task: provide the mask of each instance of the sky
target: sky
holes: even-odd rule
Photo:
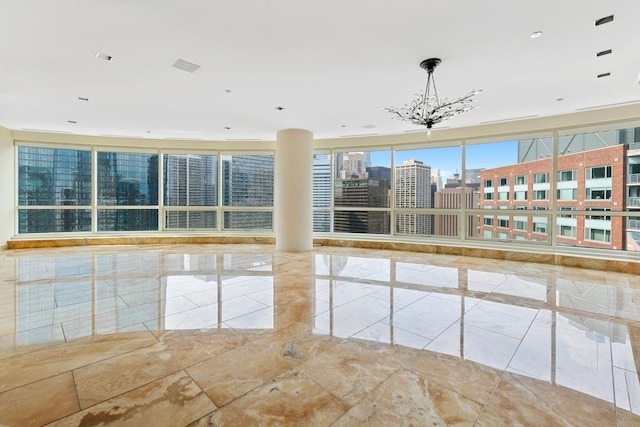
[[[470,145],[466,146],[466,169],[480,169],[497,167],[517,163],[517,154],[518,140],[505,142]],[[461,173],[461,147],[446,147],[442,148],[396,151],[395,165],[401,164],[405,160],[416,159],[433,168],[439,168],[441,177],[445,179],[456,173]],[[385,151],[371,152],[372,166],[383,166],[390,167],[390,151]]]

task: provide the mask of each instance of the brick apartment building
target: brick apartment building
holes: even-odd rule
[[[504,209],[549,211],[552,207],[553,180],[557,181],[557,243],[575,246],[612,249],[626,249],[625,218],[607,216],[606,211],[625,211],[627,198],[626,177],[627,172],[626,159],[628,146],[624,144],[559,156],[557,160],[557,176],[552,176],[552,158],[547,158],[519,163],[496,168],[485,169],[480,172],[480,209]],[[501,215],[496,212],[491,215],[484,215],[479,221],[479,237],[510,240],[547,240],[551,234],[547,227],[551,225],[549,216],[532,217],[513,215]],[[593,214],[575,215],[570,211],[592,211]]]

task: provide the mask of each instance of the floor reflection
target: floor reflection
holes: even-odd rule
[[[0,253],[0,342],[3,359],[46,346],[117,333],[204,330],[224,330],[254,334],[275,332],[283,325],[306,324],[313,335],[391,345],[476,363],[488,368],[570,389],[612,404],[632,414],[640,415],[640,384],[637,378],[640,348],[640,282],[637,276],[532,264],[398,252],[318,248],[312,254],[279,254],[271,246],[225,245],[112,249],[16,251]]]

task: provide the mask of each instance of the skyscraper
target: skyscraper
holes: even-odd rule
[[[386,180],[378,179],[346,179],[336,181],[334,199],[336,207],[368,207],[373,208],[388,207],[388,185]],[[358,210],[334,210],[334,232],[389,234],[390,230],[389,212]]]
[[[274,157],[270,155],[235,155],[231,156],[223,156],[222,164],[223,184],[223,206],[248,207],[273,207],[274,195]],[[245,211],[241,210],[224,212],[224,229],[273,229],[272,212],[253,212]]]
[[[331,180],[331,168],[329,155],[323,154],[315,154],[313,162],[313,208],[325,208],[320,210],[314,209],[313,216],[313,232],[330,232],[330,216]]]
[[[418,160],[405,160],[402,164],[395,167],[395,208],[428,208],[432,207],[431,194],[431,167]],[[396,217],[396,231],[400,234],[418,234],[423,235],[431,233],[431,216],[424,214],[398,214]]]
[[[217,155],[178,155],[172,154],[164,156],[164,203],[168,206],[197,206],[201,207],[208,206],[217,206]],[[165,227],[170,228],[217,228],[215,212],[190,210],[170,211],[165,214],[166,218]]]
[[[367,167],[370,162],[370,154],[362,152],[350,152],[342,154],[342,163],[339,176],[340,179],[368,178],[368,174],[366,170]]]

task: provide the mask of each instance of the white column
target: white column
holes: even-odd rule
[[[0,193],[2,196],[0,203],[0,248],[1,250],[14,235],[15,228],[15,206],[16,196],[14,194],[16,190],[15,181],[15,161],[14,148],[12,136],[10,131],[4,127],[0,127]]]
[[[310,131],[299,129],[285,129],[277,132],[275,163],[275,217],[276,249],[281,251],[298,252],[312,250],[313,244],[312,234],[313,226],[312,194],[313,188],[313,135]]]

